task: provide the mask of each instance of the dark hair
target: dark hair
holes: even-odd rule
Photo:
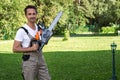
[[[27,12],[27,9],[31,9],[32,8],[33,10],[34,8],[37,14],[37,8],[36,7],[32,5],[29,5],[25,7],[24,12],[26,16]]]

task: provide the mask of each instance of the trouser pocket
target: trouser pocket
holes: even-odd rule
[[[23,55],[22,57],[23,61],[25,61],[29,60],[30,56],[31,55]]]

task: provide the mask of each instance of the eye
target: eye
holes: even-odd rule
[[[33,13],[33,15],[36,15],[36,13]]]
[[[28,15],[31,15],[31,13],[28,13]]]
[[[28,15],[36,15],[36,13],[28,13]]]

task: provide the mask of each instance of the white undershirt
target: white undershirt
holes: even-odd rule
[[[27,34],[24,30],[25,29],[20,28],[17,32],[15,38],[16,41],[18,41],[22,42],[22,46],[23,48],[28,47],[29,47],[30,41],[30,39]],[[28,30],[29,34],[33,36],[34,38],[36,34],[36,33],[38,30],[38,28],[36,24],[35,23],[36,30],[34,30],[31,28],[26,24],[22,26],[24,27],[24,28]]]

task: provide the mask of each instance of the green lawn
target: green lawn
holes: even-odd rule
[[[120,47],[120,40],[119,42],[120,37],[118,36],[90,36],[84,36],[86,37],[81,36],[77,37],[71,37],[69,41],[62,41],[63,37],[52,37],[46,46],[45,46],[43,50],[46,61],[48,65],[49,70],[52,77],[52,80],[110,80],[112,76],[112,56],[110,44],[114,41],[117,45],[116,58],[116,72],[118,80],[120,79],[120,53],[119,55]],[[21,73],[21,54],[13,54],[11,49],[12,49],[13,42],[12,40],[10,41],[0,41],[0,64],[0,80],[22,80]]]

